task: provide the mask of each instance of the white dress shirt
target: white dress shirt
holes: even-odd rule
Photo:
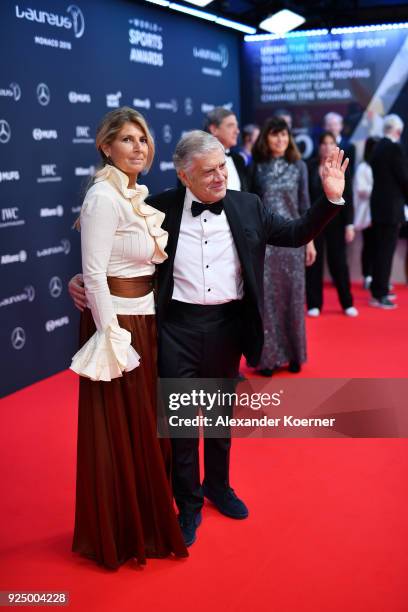
[[[236,168],[235,164],[231,156],[226,154],[226,164],[228,173],[227,186],[228,189],[241,191],[241,183],[238,172]],[[228,149],[226,152],[227,153]]]
[[[210,305],[226,303],[233,300],[242,299],[243,295],[243,284],[241,266],[231,231],[224,211],[217,215],[209,211],[204,211],[201,215],[193,217],[191,211],[192,200],[199,201],[187,188],[185,198],[178,242],[174,263],[174,286],[172,299],[195,304]]]

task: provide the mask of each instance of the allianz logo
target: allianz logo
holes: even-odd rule
[[[79,93],[72,91],[68,93],[68,98],[71,104],[79,103],[91,103],[91,98],[90,94],[84,93]]]
[[[5,254],[1,256],[1,260],[0,261],[2,265],[16,263],[22,263],[26,262],[27,258],[27,253],[25,250],[21,250],[19,253],[13,254]]]
[[[59,245],[48,247],[37,251],[36,253],[37,257],[41,257],[50,256],[58,254],[63,254],[67,255],[70,253],[71,247],[70,241],[66,239],[62,239]]]
[[[92,176],[95,172],[95,166],[92,165],[88,167],[76,167],[75,170],[75,176]]]
[[[12,181],[16,181],[20,180],[20,175],[19,171],[15,170],[17,171],[0,171],[0,183],[4,181],[5,182]]]
[[[59,205],[57,207],[53,208],[41,208],[40,211],[40,217],[53,217],[57,216],[58,217],[62,217],[64,213],[64,209],[63,206]]]
[[[8,88],[0,88],[0,97],[7,97],[12,98],[16,101],[19,101],[21,97],[21,90],[20,86],[16,83],[15,84],[14,82],[10,84]]]
[[[160,170],[163,171],[174,170],[174,163],[172,162],[161,161],[160,164]]]
[[[229,53],[227,47],[224,45],[218,45],[217,49],[209,49],[193,47],[193,56],[196,58],[217,63],[220,63],[222,68],[226,68],[229,63]]]
[[[117,93],[106,94],[106,101],[107,107],[112,108],[116,108],[120,106],[120,100],[122,96],[122,94],[119,90]]]
[[[43,130],[39,128],[34,128],[32,133],[33,137],[34,140],[39,141],[43,140],[44,139],[57,139],[58,135],[57,130],[49,129],[51,130]]]
[[[52,332],[56,329],[64,326],[69,324],[69,318],[68,316],[64,316],[62,317],[57,319],[51,320],[46,321],[45,326],[46,331],[50,333],[51,332]]]
[[[81,9],[75,5],[69,5],[65,12],[69,15],[68,16],[60,15],[43,10],[28,8],[20,8],[19,5],[15,5],[16,18],[43,24],[47,24],[59,28],[72,29],[75,37],[78,38],[82,37],[85,29],[85,20]]]
[[[155,104],[155,108],[161,110],[169,110],[175,113],[178,111],[178,105],[177,100],[173,99],[171,101],[167,102],[156,102]]]
[[[150,99],[147,98],[145,99],[134,98],[133,101],[133,106],[136,108],[141,108],[150,109],[151,107],[151,103]]]
[[[31,285],[27,285],[24,289],[22,293],[10,296],[5,298],[0,301],[0,307],[8,306],[26,301],[31,302],[35,299],[35,288]]]

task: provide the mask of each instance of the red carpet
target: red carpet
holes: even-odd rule
[[[74,375],[66,371],[2,400],[0,439],[2,458],[2,474],[0,590],[69,591],[71,611],[186,610],[306,612],[406,612],[408,608],[408,510],[408,445],[406,440],[234,440],[232,458],[232,484],[250,506],[250,519],[236,522],[220,516],[211,506],[205,506],[203,522],[189,560],[150,560],[143,570],[130,562],[117,572],[109,572],[70,553],[73,520],[77,383]],[[397,287],[399,309],[389,313],[366,307],[367,295],[356,289],[356,305],[361,311],[359,319],[348,319],[340,312],[332,289],[327,289],[327,306],[323,317],[308,322],[309,360],[301,376],[403,377],[407,375],[408,317],[408,288]]]

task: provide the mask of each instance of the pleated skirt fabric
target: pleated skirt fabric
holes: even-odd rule
[[[171,485],[171,440],[157,437],[156,395],[157,391],[157,342],[155,317],[151,315],[118,315],[119,326],[131,332],[133,348],[141,355],[141,363],[139,367],[110,382],[95,382],[85,378],[80,378],[78,426],[77,470],[75,525],[72,550],[114,569],[133,557],[142,565],[149,558],[167,557],[171,554],[182,557],[188,556],[174,509]],[[80,336],[81,347],[96,330],[90,310],[86,308],[81,317]]]

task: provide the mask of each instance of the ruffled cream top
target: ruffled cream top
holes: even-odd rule
[[[131,346],[131,334],[119,326],[116,314],[154,314],[153,292],[141,298],[121,298],[110,295],[106,276],[128,278],[154,274],[155,266],[167,258],[165,251],[168,235],[162,228],[164,214],[144,202],[149,192],[143,184],[129,190],[127,175],[113,166],[107,165],[96,174],[94,183],[87,193],[80,214],[82,266],[87,301],[93,316],[97,331],[73,357],[71,369],[79,374],[95,380],[109,381],[138,366],[142,357]]]

